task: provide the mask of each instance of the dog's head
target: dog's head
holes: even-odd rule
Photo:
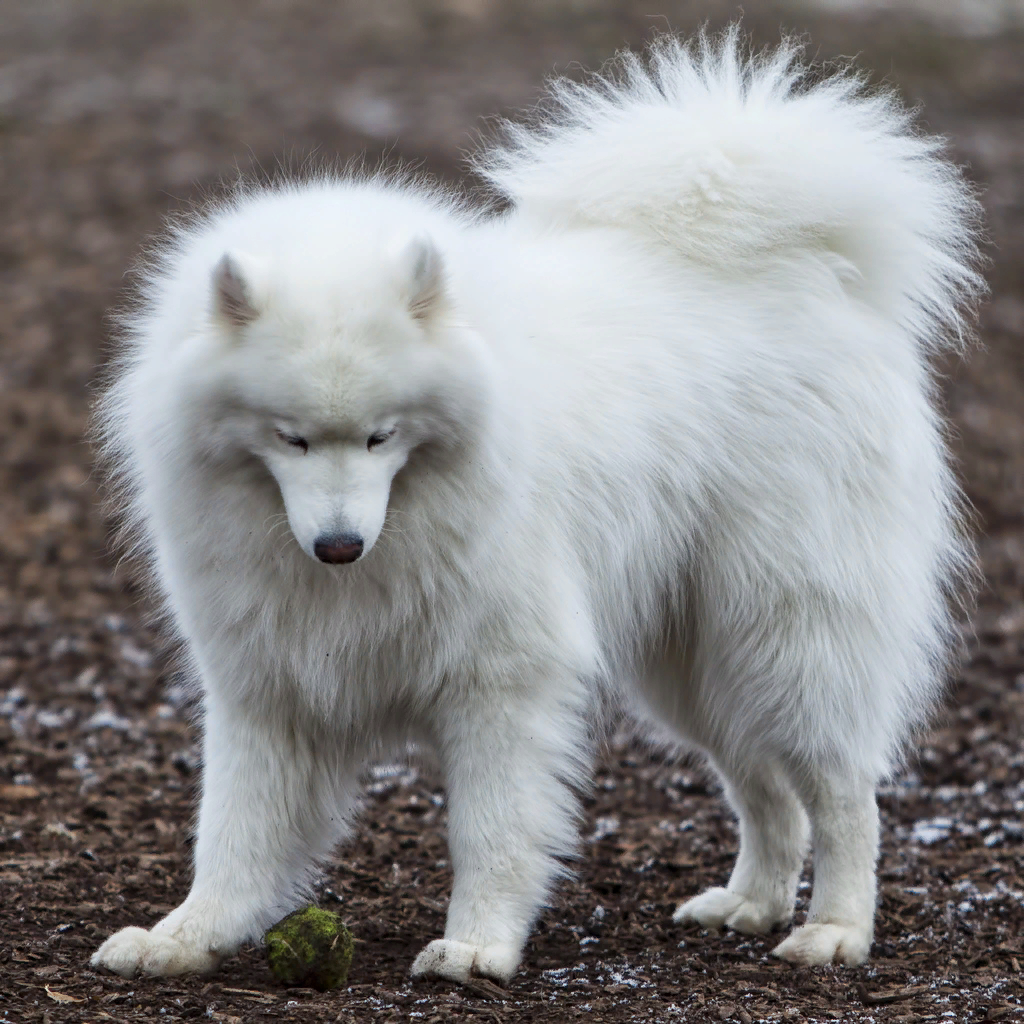
[[[466,329],[455,325],[444,260],[436,244],[423,234],[377,230],[342,241],[313,237],[281,249],[235,248],[223,253],[209,269],[209,317],[214,343],[219,410],[211,441],[216,447],[243,448],[261,460],[278,485],[292,533],[304,552],[324,563],[351,563],[367,555],[381,534],[394,478],[419,448],[452,449],[462,444],[482,398],[481,367],[472,354],[477,342]]]

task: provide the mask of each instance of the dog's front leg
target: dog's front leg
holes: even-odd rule
[[[275,716],[256,717],[240,707],[211,696],[205,701],[204,776],[195,853],[195,877],[188,899],[152,928],[127,927],[111,936],[92,957],[91,962],[125,976],[143,975],[162,976],[211,971],[246,940],[259,938],[266,928],[298,903],[315,863],[327,855],[340,836],[354,797],[350,773],[344,772],[332,744],[318,743],[290,722]]]
[[[551,682],[513,696],[496,689],[467,695],[458,707],[451,707],[438,727],[441,755],[448,786],[450,851],[455,879],[444,938],[429,943],[416,958],[411,974],[464,981],[475,974],[506,982],[517,969],[528,934],[557,877],[566,873],[564,862],[574,854],[577,843],[578,803],[575,792],[588,781],[590,759],[584,698],[578,680],[552,678]]]

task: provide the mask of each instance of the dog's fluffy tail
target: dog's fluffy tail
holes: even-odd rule
[[[926,349],[963,345],[970,335],[973,306],[985,289],[979,267],[980,204],[958,168],[942,156],[943,140],[920,133],[911,115],[890,91],[868,91],[862,77],[847,69],[825,77],[801,64],[796,43],[750,57],[735,26],[717,41],[701,35],[691,46],[667,36],[654,43],[645,59],[624,52],[604,73],[583,84],[556,79],[532,124],[503,124],[504,142],[478,156],[476,169],[523,214],[561,223],[612,225],[658,237],[688,259],[742,274],[798,254],[820,254],[832,261],[847,289],[899,324]]]

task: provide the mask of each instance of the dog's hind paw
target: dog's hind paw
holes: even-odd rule
[[[453,939],[439,939],[431,942],[418,954],[411,968],[412,977],[440,978],[464,983],[474,976],[482,976],[505,984],[515,972],[520,958],[519,951],[513,947],[502,945],[480,947]]]
[[[103,967],[125,977],[146,976],[165,977],[191,973],[212,973],[218,966],[221,958],[213,951],[187,945],[170,934],[147,930],[137,927],[126,927],[108,938],[90,959],[90,966]]]
[[[864,962],[868,956],[872,939],[871,930],[855,926],[821,923],[808,923],[796,929],[772,951],[772,955],[792,963],[815,966],[836,963],[855,966]]]
[[[673,914],[673,921],[677,923],[695,922],[707,929],[720,930],[724,927],[745,934],[763,934],[788,923],[792,915],[791,908],[781,909],[769,903],[755,901],[744,895],[721,886],[708,889],[679,906]]]

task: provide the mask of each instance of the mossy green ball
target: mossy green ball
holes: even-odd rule
[[[347,979],[353,953],[353,937],[337,914],[309,905],[290,914],[267,931],[264,938],[270,970],[280,984],[313,988],[322,991],[343,986]]]

